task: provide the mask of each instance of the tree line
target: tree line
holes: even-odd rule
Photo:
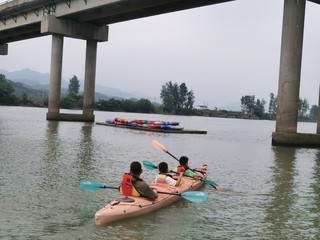
[[[265,111],[266,103],[265,99],[256,99],[254,95],[246,95],[241,97],[241,105],[242,111],[248,118],[269,119],[275,120],[277,112],[277,96],[274,95],[274,93],[270,93],[270,98],[268,106],[268,112]],[[318,105],[313,105],[311,106],[306,98],[303,99],[299,98],[298,107],[298,120],[303,121],[316,121],[318,114]]]
[[[277,97],[271,92],[268,106],[266,100],[256,98],[255,95],[247,95],[240,97],[242,112],[221,110],[199,109],[194,108],[195,98],[193,91],[188,89],[185,83],[180,84],[170,81],[163,84],[160,92],[161,104],[153,103],[149,100],[144,98],[138,99],[118,99],[114,98],[106,99],[97,99],[95,102],[95,109],[103,111],[131,112],[144,113],[163,113],[181,115],[190,115],[199,116],[220,117],[245,118],[275,120],[277,111]],[[5,78],[4,74],[0,74],[0,104],[5,105],[17,105],[43,107],[48,107],[48,92],[41,94],[35,92],[32,98],[28,96],[21,83],[15,83]],[[75,74],[69,81],[68,90],[61,98],[60,107],[67,109],[82,109],[83,103],[83,94],[79,92],[80,86],[80,82]],[[310,105],[307,99],[299,99],[298,110],[298,119],[301,121],[316,121],[318,113],[318,105]],[[20,95],[17,95],[15,91],[18,87]],[[268,108],[266,112],[266,105]]]
[[[179,84],[170,82],[163,85],[160,96],[164,104],[153,103],[148,99],[143,98],[139,99],[118,99],[114,98],[106,99],[99,99],[95,101],[95,109],[103,111],[135,112],[140,113],[159,113],[182,114],[192,114],[194,99],[193,92],[189,91],[185,83]],[[48,106],[48,92],[46,92],[46,96],[39,97],[38,92],[31,97],[28,96],[27,91],[30,92],[30,89],[27,90],[23,88],[21,83],[15,83],[5,78],[4,74],[0,74],[0,104],[4,105],[46,107]],[[82,109],[83,103],[83,94],[79,92],[80,86],[80,82],[75,74],[69,81],[68,90],[61,98],[60,103],[60,107],[66,109]],[[18,87],[20,94],[16,95],[15,89]]]
[[[151,102],[151,101],[147,99],[142,99],[144,98],[138,100],[134,99],[118,99],[112,98],[107,100],[105,99],[100,99],[95,102],[95,110],[108,111],[130,112],[145,113],[155,113],[155,106]],[[76,76],[74,75],[69,81],[68,89],[68,93],[62,97],[60,103],[62,108],[71,109],[82,109],[83,101],[83,94],[79,93],[80,86],[80,82]]]

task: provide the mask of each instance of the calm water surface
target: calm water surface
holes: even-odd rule
[[[320,151],[316,149],[271,147],[271,135],[275,128],[275,121],[264,121],[175,116],[152,115],[106,112],[95,112],[97,122],[116,117],[156,120],[178,121],[188,129],[208,130],[208,134],[204,135],[152,133],[101,126],[93,123],[59,122],[45,120],[47,109],[11,107],[0,107],[0,239],[170,239],[320,239]],[[159,141],[175,156],[188,155],[193,167],[204,163],[208,163],[210,171],[209,178],[218,183],[229,191],[223,193],[217,192],[209,185],[202,189],[210,194],[206,202],[198,204],[182,200],[171,206],[137,218],[118,222],[102,227],[95,226],[94,213],[109,201],[118,196],[117,191],[109,189],[96,192],[86,192],[79,188],[79,182],[84,179],[90,179],[106,183],[109,186],[117,186],[123,173],[128,171],[129,162],[148,160],[156,164],[162,161],[167,161],[171,167],[177,165],[176,161],[167,154],[162,153],[152,147],[151,142],[154,138]],[[315,132],[316,125],[311,123],[300,123],[298,132]],[[148,182],[153,180],[156,172],[144,170],[143,177]]]

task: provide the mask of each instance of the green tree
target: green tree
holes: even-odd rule
[[[82,95],[77,94],[73,92],[69,92],[66,96],[62,97],[61,102],[61,106],[62,108],[71,109],[77,109],[82,108],[83,100],[83,99]]]
[[[178,91],[179,91],[178,97],[179,99],[177,108],[178,107],[180,109],[185,108],[185,106],[187,102],[188,93],[188,89],[185,83],[181,83],[183,84],[180,84]]]
[[[83,102],[83,96],[79,94],[80,83],[79,82],[78,78],[74,75],[69,81],[68,91],[69,91],[67,95],[64,96],[61,100],[61,106],[62,108],[73,109],[77,109],[82,108]]]
[[[270,117],[274,119],[276,115],[277,107],[277,97],[275,97],[273,93],[270,93],[269,109],[268,112],[270,116]]]
[[[171,81],[170,81],[163,85],[161,90],[160,97],[162,99],[163,111],[168,112],[172,112],[174,109],[174,97],[172,93],[173,91],[173,85]]]
[[[192,110],[193,109],[194,101],[195,103],[195,98],[192,90],[188,92],[187,95],[187,100],[185,104],[185,108],[189,110]]]
[[[265,118],[265,106],[266,102],[264,99],[260,100],[260,99],[255,100],[255,96],[253,95],[246,95],[241,97],[241,105],[242,111],[246,114],[250,115],[251,117],[253,116],[261,118]]]
[[[185,83],[183,83],[179,85],[177,83],[173,83],[170,81],[163,85],[160,94],[160,98],[162,99],[162,103],[163,111],[166,112],[178,114],[185,113],[187,109],[189,111],[193,109],[194,99],[193,91],[188,91],[188,89]]]
[[[127,99],[123,100],[121,102],[121,108],[124,110],[122,111],[129,112],[137,112],[137,105],[135,101]]]
[[[300,99],[299,97],[298,110],[298,116],[302,118],[303,117],[304,117],[309,109],[309,104],[307,99],[306,98],[304,99]]]
[[[22,101],[21,102],[25,105],[27,105],[29,102],[28,96],[26,92],[23,92],[22,97]]]
[[[260,118],[260,119],[264,118],[265,110],[265,106],[266,102],[263,98],[262,100],[258,99],[257,99],[255,103],[254,111],[254,115]]]
[[[77,77],[74,75],[69,81],[68,89],[70,94],[71,92],[74,93],[78,94],[79,93],[80,83]]]
[[[155,111],[153,104],[150,101],[150,100],[142,98],[143,99],[140,99],[137,103],[138,111],[142,113],[154,113]]]
[[[318,106],[316,105],[312,105],[310,109],[310,113],[309,115],[310,119],[315,121],[316,119],[317,121],[318,113]]]
[[[244,113],[252,115],[254,113],[255,105],[255,96],[253,95],[244,95],[246,96],[242,96],[241,101],[241,106],[242,110]]]
[[[18,103],[18,99],[14,93],[14,88],[10,81],[7,80],[3,74],[0,74],[0,104],[15,105],[19,104]]]
[[[112,98],[108,100],[106,100],[100,99],[96,105],[98,110],[109,111],[121,111],[121,101],[113,98]]]

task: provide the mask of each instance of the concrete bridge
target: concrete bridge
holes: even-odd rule
[[[234,0],[13,0],[0,5],[0,54],[4,55],[8,54],[8,43],[46,35],[52,35],[49,106],[47,116],[47,120],[94,121],[94,101],[97,42],[103,42],[108,40],[108,25],[115,23],[176,11],[233,1]],[[276,130],[272,136],[272,145],[311,146],[320,146],[320,134],[319,120],[316,134],[301,134],[297,132],[298,109],[303,41],[304,24],[306,0],[284,0],[284,7],[280,65],[278,93],[278,104],[276,124]],[[60,113],[61,80],[63,49],[63,43],[64,37],[82,39],[86,41],[85,77],[83,110],[83,114],[66,114]],[[320,0],[311,0],[319,5]]]

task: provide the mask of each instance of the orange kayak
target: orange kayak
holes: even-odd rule
[[[204,182],[200,180],[193,178],[186,177],[182,177],[180,185],[175,187],[171,186],[167,184],[153,183],[149,186],[158,190],[158,192],[163,192],[175,194],[176,195],[165,194],[159,193],[156,200],[149,200],[145,198],[141,197],[136,197],[132,196],[128,197],[123,195],[109,203],[95,214],[95,221],[96,225],[105,225],[111,222],[139,216],[156,210],[172,204],[182,198],[177,195],[188,191],[193,191],[197,190],[203,186]],[[206,169],[205,177],[207,177],[207,171]]]

